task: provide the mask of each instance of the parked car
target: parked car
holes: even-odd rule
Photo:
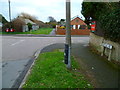
[[[6,32],[13,32],[16,31],[12,28],[9,29],[8,27],[6,30]]]
[[[65,29],[65,26],[61,25],[60,27],[61,29]]]

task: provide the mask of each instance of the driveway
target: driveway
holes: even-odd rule
[[[56,34],[55,30],[57,29],[53,29],[50,33],[49,35],[55,36]]]

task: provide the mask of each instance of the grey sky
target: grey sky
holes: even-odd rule
[[[42,21],[47,22],[48,20],[47,21],[48,16],[52,16],[58,21],[63,18],[64,20],[65,18],[65,1],[67,0],[11,0],[11,7],[12,15],[12,19],[16,17],[19,13],[23,12],[36,16],[38,19]],[[71,17],[73,17],[77,15],[78,15],[84,19],[84,18],[81,13],[82,7],[81,9],[82,5],[81,4],[83,0],[71,0]],[[9,20],[8,15],[8,0],[0,0],[0,13],[8,20]]]

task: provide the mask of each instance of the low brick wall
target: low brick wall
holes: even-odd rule
[[[56,29],[56,34],[59,35],[65,35],[66,34],[66,30],[64,29]]]
[[[88,29],[72,29],[71,31],[71,35],[89,35],[90,34],[90,30]],[[56,29],[56,34],[61,35],[65,35],[66,34],[66,30],[64,29]]]
[[[120,62],[120,44],[113,42],[109,40],[106,40],[102,37],[98,36],[93,33],[90,33],[90,39],[89,43],[91,47],[98,51],[100,53],[104,52],[103,51],[103,48],[101,44],[104,43],[105,43],[109,44],[113,46],[111,57],[111,60],[116,60],[114,61]],[[109,54],[109,49],[105,49],[104,55],[105,54],[107,57]]]

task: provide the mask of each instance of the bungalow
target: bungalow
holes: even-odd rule
[[[24,32],[29,31],[28,23],[32,24],[31,25],[31,30],[35,30],[39,29],[39,25],[33,22],[29,19],[26,19],[19,17],[17,18],[16,18],[13,20],[12,20],[11,24],[13,29],[14,27],[16,33],[17,32]],[[11,23],[6,23],[8,24],[4,25],[5,26],[3,27],[5,32],[6,28],[9,28],[9,24]]]
[[[75,16],[75,18],[71,20],[71,35],[89,35],[90,34],[90,30],[88,28],[86,23],[81,19],[77,16],[76,18]],[[56,34],[63,35],[67,34],[66,33],[65,27],[64,29],[62,26],[63,25],[56,25]]]

